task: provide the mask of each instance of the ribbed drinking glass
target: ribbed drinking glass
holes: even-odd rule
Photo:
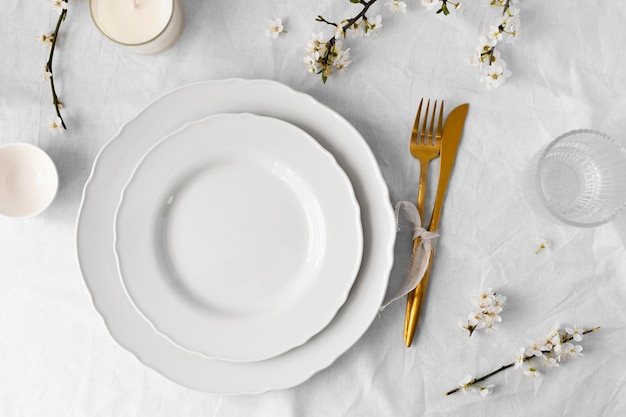
[[[594,227],[611,221],[626,205],[626,149],[620,143],[603,133],[592,130],[574,130],[561,135],[534,156],[524,174],[524,192],[532,208],[549,215],[561,223],[578,227]]]

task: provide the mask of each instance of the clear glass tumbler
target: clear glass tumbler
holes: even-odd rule
[[[605,134],[592,130],[574,130],[561,135],[534,156],[523,174],[523,189],[529,203],[533,209],[550,215],[561,223],[578,227],[594,227],[611,221],[626,204],[626,148]]]

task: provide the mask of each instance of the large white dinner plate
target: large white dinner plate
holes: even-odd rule
[[[201,391],[217,394],[259,393],[267,390],[297,385],[328,366],[357,341],[375,318],[385,293],[392,264],[396,227],[387,187],[372,152],[360,134],[340,115],[309,96],[274,81],[231,79],[196,83],[179,88],[155,100],[125,126],[99,153],[84,191],[77,223],[77,249],[79,265],[94,304],[115,340],[145,364],[178,384]],[[361,209],[364,243],[361,267],[347,300],[332,321],[320,332],[303,345],[269,360],[245,363],[214,360],[181,349],[158,333],[136,310],[127,296],[118,273],[114,249],[114,219],[121,192],[140,157],[161,138],[184,124],[212,114],[246,112],[283,119],[299,127],[318,140],[320,144],[332,153],[351,181]]]
[[[183,348],[216,359],[239,361],[256,361],[271,358],[302,344],[328,324],[346,299],[358,271],[362,253],[362,234],[359,208],[351,183],[332,155],[310,136],[296,126],[278,119],[245,113],[213,115],[188,124],[159,142],[142,157],[123,192],[116,218],[116,253],[122,281],[136,307],[157,330]]]

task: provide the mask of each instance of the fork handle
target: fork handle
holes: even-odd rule
[[[428,170],[428,161],[420,160],[420,175],[418,193],[417,204],[417,208],[422,224],[424,223],[424,211],[426,195],[427,180]]]

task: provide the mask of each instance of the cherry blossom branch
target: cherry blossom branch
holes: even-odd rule
[[[370,0],[369,2],[365,0],[356,0],[358,1],[349,0],[353,3],[357,3],[363,5],[362,9],[355,17],[345,20],[341,23],[345,23],[341,27],[341,31],[344,33],[354,24],[360,19],[365,17],[367,12],[372,5],[378,1],[376,0]],[[326,23],[337,28],[339,25],[331,22],[319,15],[316,19],[316,21]],[[334,41],[335,38],[333,38],[328,42]]]
[[[53,71],[53,62],[55,49],[59,34],[60,29],[62,22],[66,19],[68,7],[68,0],[52,0],[52,8],[60,10],[58,18],[53,33],[47,32],[36,37],[40,42],[49,47],[49,52],[48,59],[43,70],[43,77],[44,81],[49,82],[51,91],[52,99],[56,114],[56,118],[50,121],[48,125],[49,131],[53,136],[67,129],[61,113],[62,104],[58,97],[55,85]]]
[[[582,346],[568,346],[570,341],[581,341],[583,335],[599,330],[599,326],[583,331],[575,326],[574,329],[568,328],[564,334],[559,333],[558,329],[552,329],[546,336],[546,340],[536,344],[528,350],[523,348],[520,352],[515,361],[502,366],[501,367],[478,378],[466,377],[456,388],[452,389],[445,393],[446,397],[459,391],[466,392],[472,391],[474,386],[479,387],[479,392],[484,396],[489,394],[489,389],[494,386],[483,387],[478,384],[496,374],[512,367],[519,368],[524,362],[528,362],[530,366],[529,370],[524,370],[525,374],[532,377],[538,377],[540,374],[531,362],[534,358],[543,357],[546,362],[546,367],[558,367],[558,362],[568,358],[572,359],[582,355]],[[562,348],[566,345],[566,349]]]
[[[506,0],[503,5],[501,0],[492,0],[491,5],[496,5],[494,6],[502,5],[503,8],[501,16],[504,18],[497,26],[497,31],[492,31],[489,36],[495,37],[499,39],[500,35],[503,34],[516,35],[515,29],[507,31],[507,26],[511,26],[511,22],[507,21],[507,17],[513,17],[510,7],[510,0]],[[486,51],[481,53],[481,56],[485,58],[489,65],[494,61],[494,53],[496,44],[494,44]]]
[[[481,290],[478,295],[472,297],[473,303],[477,309],[470,313],[466,322],[460,322],[459,325],[469,333],[470,339],[475,331],[483,329],[489,334],[495,327],[495,323],[503,321],[500,314],[503,309],[506,302],[506,296],[497,293],[490,288],[485,291]]]
[[[356,37],[368,36],[379,31],[382,27],[382,17],[378,15],[370,20],[367,15],[371,7],[379,0],[349,0],[351,3],[361,5],[361,10],[354,17],[343,20],[339,23],[332,22],[320,15],[317,16],[316,21],[332,26],[335,32],[329,39],[324,37],[324,33],[314,34],[307,45],[304,61],[307,71],[313,74],[321,75],[322,80],[325,84],[327,80],[332,74],[334,70],[344,73],[351,62],[349,48],[345,49],[339,38],[346,38],[348,33]],[[441,6],[435,13],[450,14],[450,5],[455,9],[461,9],[462,3],[449,0],[421,0],[422,5],[428,10],[434,10],[437,4]],[[386,0],[385,5],[394,13],[406,13],[406,2],[398,0]]]
[[[353,29],[356,34],[361,29],[367,34],[377,28],[376,23],[372,24],[367,20],[366,14],[370,7],[378,0],[350,0],[351,3],[359,4],[363,6],[358,14],[352,18],[343,21],[339,24],[329,21],[319,14],[315,21],[325,23],[335,28],[335,34],[327,41],[323,41],[323,33],[315,34],[307,46],[307,55],[305,58],[305,64],[309,72],[316,74],[321,74],[323,83],[326,83],[328,77],[332,75],[334,68],[341,72],[345,71],[351,62],[349,52],[349,48],[344,50],[340,41],[336,39],[341,36],[346,37],[346,31]],[[378,17],[378,22],[380,22],[380,17]],[[362,24],[363,29],[359,28]]]
[[[500,54],[496,47],[504,38],[508,42],[512,42],[518,38],[520,34],[520,24],[519,9],[512,7],[512,4],[520,2],[518,0],[491,0],[490,6],[502,7],[502,12],[495,24],[489,26],[487,35],[480,38],[480,43],[476,49],[476,53],[470,58],[470,64],[482,70],[480,81],[485,83],[487,88],[491,90],[497,88],[504,83],[511,74],[504,59],[500,58]]]
[[[60,1],[58,7],[63,7],[56,24],[52,37],[49,57],[45,67],[45,70],[48,75],[49,82],[50,84],[53,102],[57,116],[60,119],[61,125],[64,129],[67,129],[60,111],[62,105],[59,100],[55,88],[53,70],[53,60],[55,48],[61,24],[65,19],[67,14],[67,3],[69,0]],[[60,4],[65,2],[65,8]]]

